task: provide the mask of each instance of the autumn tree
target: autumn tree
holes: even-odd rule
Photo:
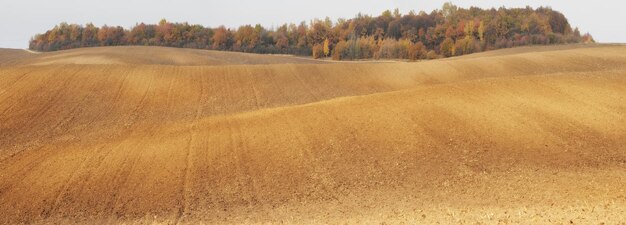
[[[318,59],[322,57],[324,54],[324,50],[322,45],[320,44],[315,44],[312,49],[312,56],[314,59]]]
[[[97,36],[98,40],[102,46],[114,46],[119,45],[125,41],[124,38],[125,32],[123,28],[119,26],[115,27],[111,27],[104,25],[106,26],[104,26],[98,30],[98,34]]]
[[[480,21],[478,29],[478,36],[481,43],[484,43],[485,41],[484,35],[485,33],[485,29],[484,22],[482,21]]]
[[[81,46],[83,47],[87,47],[96,46],[98,45],[98,41],[97,37],[99,29],[99,28],[95,26],[91,23],[88,23],[83,29],[81,37]]]
[[[581,35],[580,30],[572,28],[563,14],[550,8],[513,8],[483,9],[475,7],[465,9],[446,2],[440,10],[435,10],[429,13],[412,11],[403,16],[398,9],[392,11],[387,10],[376,16],[361,14],[349,19],[338,19],[335,23],[327,17],[323,20],[315,19],[309,23],[285,24],[275,29],[268,29],[260,25],[244,25],[234,29],[223,27],[211,28],[196,24],[180,23],[172,23],[164,19],[155,24],[139,23],[127,30],[121,27],[109,26],[97,27],[92,24],[81,25],[62,23],[43,33],[34,35],[30,40],[29,47],[34,50],[43,51],[51,51],[82,47],[125,45],[144,45],[210,49],[259,53],[282,53],[302,55],[312,55],[317,58],[331,56],[338,59],[389,58],[408,58],[413,59],[446,57],[471,53],[486,50],[526,45],[593,42],[591,35]]]
[[[448,37],[441,43],[440,48],[440,52],[443,56],[447,57],[454,56],[455,54],[455,44],[453,40],[449,37]]]
[[[571,28],[567,20],[564,15],[560,13],[555,11],[549,10],[549,23],[551,28],[553,32],[557,33],[566,34],[567,32],[571,32]]]
[[[308,37],[310,41],[310,44],[314,44],[312,45],[319,44],[324,44],[322,43],[330,37],[328,37],[329,29],[323,21],[318,20],[314,20],[311,27],[310,31],[308,33]]]
[[[147,43],[148,41],[146,31],[146,25],[143,23],[141,23],[132,28],[128,34],[127,39],[130,44],[139,45],[143,45]]]
[[[166,19],[161,19],[156,28],[155,41],[160,45],[169,46],[172,38],[172,34],[171,29],[172,31],[172,24],[168,23]]]
[[[423,44],[422,42],[417,42],[417,43],[409,45],[408,52],[408,58],[411,60],[426,59],[427,53],[426,48]]]
[[[582,42],[587,44],[590,43],[595,43],[595,41],[591,35],[592,34],[586,33],[582,36]]]
[[[232,38],[232,35],[229,30],[228,30],[223,26],[219,26],[214,32],[213,39],[212,37],[213,47],[214,49],[225,50],[230,47]]]
[[[255,28],[250,25],[244,25],[246,26],[241,26],[237,31],[234,36],[235,46],[236,49],[240,49],[243,51],[247,51],[247,50],[255,48],[258,43],[259,43],[260,39],[259,33],[255,30]]]
[[[444,18],[449,21],[454,22],[454,20],[457,10],[458,12],[458,7],[450,2],[446,2],[442,7],[442,8],[441,12]]]
[[[325,39],[324,43],[323,44],[323,50],[324,56],[329,56],[330,52],[330,48],[329,46],[330,44],[328,39]]]

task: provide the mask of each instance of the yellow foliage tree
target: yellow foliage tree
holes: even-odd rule
[[[329,56],[330,52],[329,45],[329,40],[327,39],[326,38],[323,44],[323,52],[325,57]]]
[[[479,40],[482,42],[480,43],[484,42],[484,37],[485,29],[484,22],[482,21],[480,21],[480,24],[478,28]]]
[[[446,57],[450,57],[455,55],[455,50],[456,50],[454,45],[455,45],[454,41],[450,38],[446,38],[441,44],[440,47],[440,51],[442,55]]]

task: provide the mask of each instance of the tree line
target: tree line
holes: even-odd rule
[[[157,24],[149,24],[141,23],[129,29],[118,26],[107,26],[97,27],[90,23],[83,25],[62,23],[42,34],[35,35],[30,41],[29,49],[39,51],[52,51],[84,47],[133,45],[160,46],[260,53],[309,55],[315,58],[330,57],[337,60],[353,59],[429,59],[462,55],[482,51],[519,46],[594,42],[589,32],[582,36],[578,28],[572,28],[563,14],[548,7],[532,8],[498,8],[484,9],[473,7],[468,9],[460,8],[450,3],[445,3],[442,8],[428,13],[421,11],[417,13],[412,11],[402,16],[398,9],[392,11],[388,10],[377,16],[359,14],[351,19],[339,19],[333,22],[328,17],[323,20],[315,19],[309,23],[285,24],[276,28],[268,29],[260,25],[243,25],[234,30],[223,26],[212,28],[184,23],[172,23],[163,19]]]

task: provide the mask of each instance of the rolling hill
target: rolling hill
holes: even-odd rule
[[[203,223],[220,224],[243,223],[467,223],[618,223],[626,220],[626,45],[571,45],[555,47],[530,47],[495,51],[448,59],[408,63],[332,63],[289,57],[150,47],[120,47],[80,49],[33,55],[13,50],[0,50],[0,205],[0,223]]]
[[[83,48],[52,52],[44,52],[37,54],[30,54],[25,51],[13,49],[0,49],[0,57],[6,65],[44,65],[75,64],[98,64],[149,65],[176,65],[199,66],[245,64],[247,65],[254,64],[318,64],[325,63],[324,61],[314,60],[286,55],[266,55],[219,51],[203,50],[180,48],[157,47],[135,46],[126,46],[122,47],[101,47]],[[16,60],[18,58],[23,60]]]

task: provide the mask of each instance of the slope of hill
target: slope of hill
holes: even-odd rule
[[[307,58],[302,58],[286,55],[266,55],[243,53],[205,50],[159,47],[133,46],[125,46],[121,47],[102,47],[84,48],[53,52],[49,52],[37,54],[30,54],[30,57],[24,57],[23,60],[12,59],[8,65],[40,65],[63,64],[113,64],[142,65],[146,64],[155,65],[219,65],[246,64],[313,64],[324,63],[324,61],[314,60]],[[18,53],[21,55],[28,54],[26,51],[6,49],[8,50],[0,50],[0,58],[4,55],[10,55]]]
[[[22,64],[24,62],[36,57],[38,54],[31,53],[25,50],[17,49],[6,49],[0,48],[0,66],[9,66]]]
[[[530,48],[513,52],[414,63],[299,65],[238,65],[220,66],[126,65],[78,65],[71,64],[0,66],[0,223],[267,223],[470,223],[475,222],[498,223],[607,223],[624,221],[626,206],[626,96],[626,46],[600,46],[552,49]]]

